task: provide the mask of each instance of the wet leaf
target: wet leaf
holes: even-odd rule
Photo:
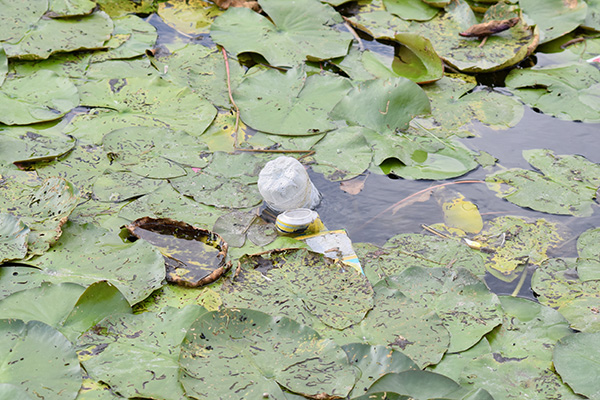
[[[58,400],[75,399],[82,382],[82,372],[72,344],[60,333],[53,328],[39,321],[31,321],[26,324],[21,320],[0,319],[0,346],[3,350],[4,356],[0,364],[0,380],[4,383],[9,383],[24,391],[32,398],[42,397],[48,400]],[[40,362],[39,355],[43,355],[44,362]]]
[[[166,269],[166,278],[168,282],[187,287],[199,287],[213,282],[229,270],[231,263],[226,261],[227,256],[228,244],[216,233],[194,227],[182,221],[177,221],[170,219],[155,219],[147,217],[143,217],[126,226],[130,234],[151,244],[157,248],[164,257]]]
[[[48,161],[64,155],[70,151],[75,147],[75,139],[71,137],[58,133],[52,129],[37,129],[30,127],[5,127],[0,129],[0,139],[2,142],[2,147],[0,147],[0,159],[4,163],[29,163],[43,161]]]
[[[380,132],[385,132],[402,130],[408,128],[408,123],[414,116],[428,113],[430,109],[429,101],[426,95],[418,85],[405,78],[398,77],[384,80],[374,80],[357,83],[339,102],[333,109],[329,115],[333,118],[345,120],[350,125],[359,125]]]
[[[265,393],[274,398],[284,398],[282,387],[294,392],[313,397],[319,395],[324,398],[328,396],[345,397],[354,386],[355,376],[343,350],[329,339],[321,338],[314,330],[285,317],[274,317],[255,310],[228,309],[204,314],[193,324],[183,343],[180,361],[183,373],[180,379],[188,395],[194,397],[229,396],[233,387],[239,391],[235,395],[244,398],[260,398]]]
[[[574,155],[556,155],[550,150],[537,149],[523,151],[523,157],[540,172],[520,169],[511,169],[486,176],[486,182],[501,197],[522,207],[528,207],[535,210],[560,215],[588,216],[592,214],[596,191],[600,185],[600,165],[592,163],[582,156]]]
[[[600,86],[600,72],[594,67],[586,63],[579,63],[554,68],[520,69],[511,71],[506,79],[506,84],[521,100],[532,108],[536,108],[547,114],[566,120],[575,120],[587,122],[600,122],[600,97],[598,93]]]
[[[392,276],[387,280],[391,287],[398,289],[413,300],[429,307],[438,314],[444,325],[450,334],[450,344],[447,352],[453,353],[466,350],[478,342],[483,336],[502,323],[503,311],[497,296],[489,291],[483,281],[464,269],[454,269],[410,267],[397,275]]]
[[[577,247],[579,255],[577,262],[577,273],[582,281],[600,280],[600,251],[597,245],[600,241],[600,228],[596,229],[591,229],[586,231],[580,235],[577,241]]]
[[[595,378],[595,372],[600,366],[600,354],[597,347],[598,340],[600,339],[600,333],[574,333],[563,338],[558,342],[555,348],[553,362],[558,373],[561,377],[576,393],[587,396],[589,398],[594,398],[600,395],[600,387],[599,383]]]
[[[365,128],[355,126],[338,129],[334,131],[328,132],[324,138],[316,144],[313,148],[317,153],[313,156],[318,164],[311,166],[315,172],[323,173],[328,180],[335,181],[339,181],[351,179],[363,173],[369,167],[372,157],[371,149],[368,144],[362,132],[366,130]]]
[[[216,110],[210,103],[187,88],[175,86],[160,78],[145,79],[137,78],[126,78],[128,79],[106,80],[85,83],[80,89],[81,104],[86,106],[107,108],[115,111],[92,113],[88,114],[84,120],[90,119],[89,125],[85,127],[76,125],[72,127],[71,131],[80,130],[91,130],[93,134],[93,139],[97,144],[99,138],[112,131],[121,128],[139,126],[169,128],[175,131],[182,130],[194,136],[200,136],[210,124],[216,115]]]
[[[441,203],[444,220],[445,225],[452,228],[456,228],[469,233],[479,233],[483,227],[483,221],[476,204],[466,200],[464,196],[460,194],[456,194],[445,197],[443,197],[437,202]]]
[[[347,268],[344,264],[336,263],[320,254],[304,249],[292,249],[290,250],[276,250],[263,254],[244,256],[239,259],[240,265],[234,276],[221,287],[225,306],[256,309],[277,316],[286,316],[310,327],[316,318],[327,325],[337,329],[342,329],[361,321],[373,304],[373,291],[364,277],[351,268]]]
[[[0,89],[0,107],[4,110],[0,116],[0,122],[9,125],[22,125],[58,119],[64,115],[79,104],[80,99],[75,85],[68,79],[48,70],[41,70],[26,77],[17,78],[6,80]]]
[[[383,0],[383,3],[387,11],[405,20],[427,21],[434,17],[440,10],[429,5],[421,0]]]
[[[119,164],[124,168],[139,175],[151,178],[173,178],[186,175],[185,169],[179,165],[203,168],[209,163],[210,156],[206,145],[193,136],[181,131],[174,132],[164,128],[130,127],[115,130],[105,135],[102,141],[104,150],[109,154],[109,159]]]
[[[157,13],[166,24],[180,32],[194,35],[205,34],[209,33],[210,27],[214,19],[223,13],[213,2],[201,0],[170,0],[168,1],[159,3]]]
[[[28,237],[30,230],[19,218],[9,213],[0,213],[0,264],[12,260],[20,259],[24,258],[27,253],[27,247]]]
[[[139,56],[145,54],[146,50],[151,49],[155,44],[157,37],[156,29],[149,23],[137,16],[133,15],[128,15],[123,17],[113,19],[114,27],[111,39],[104,44],[109,50],[96,53],[91,58],[92,63],[115,59],[127,59]],[[117,39],[122,37],[126,40],[123,41]]]
[[[544,43],[568,33],[576,28],[583,23],[586,18],[588,8],[585,1],[577,0],[520,0],[519,4],[525,14],[528,21],[531,20],[530,25],[536,24],[540,30],[540,43]]]
[[[268,15],[269,19],[247,8],[231,8],[215,19],[211,27],[211,39],[235,55],[245,52],[260,53],[272,66],[293,67],[308,59],[313,60],[325,60],[346,55],[352,38],[351,34],[332,29],[331,25],[342,20],[333,8],[316,0],[297,0],[293,2],[282,2],[275,0],[260,0],[259,4]]]
[[[326,75],[314,75],[307,77],[305,72],[297,68],[283,73],[274,69],[252,72],[247,75],[234,92],[234,99],[239,107],[242,120],[249,126],[259,131],[281,135],[312,135],[334,129],[336,125],[328,118],[328,114],[336,103],[341,100],[351,87],[348,79]]]
[[[95,199],[102,202],[121,202],[145,195],[156,190],[163,185],[168,185],[165,181],[157,179],[148,179],[126,172],[111,172],[100,176],[95,181],[93,187],[93,194]]]
[[[77,345],[79,355],[82,359],[82,364],[91,377],[109,384],[113,390],[127,397],[138,397],[159,398],[167,400],[184,398],[183,388],[178,380],[179,372],[179,356],[181,343],[193,322],[205,311],[199,306],[190,306],[181,310],[166,308],[157,313],[149,312],[138,315],[124,314],[114,314],[106,318],[79,338]]]
[[[428,83],[441,79],[443,75],[443,68],[442,61],[435,52],[429,40],[421,36],[410,33],[401,33],[395,35],[393,39],[398,43],[396,53],[393,58],[374,52],[364,52],[362,56],[362,62],[366,70],[372,74],[380,78],[388,78],[400,76],[407,78],[418,83]]]
[[[110,38],[114,23],[106,13],[99,11],[91,14],[73,19],[46,19],[42,18],[25,34],[23,38],[14,44],[4,43],[4,48],[8,57],[31,60],[48,58],[53,53],[102,48],[106,40]]]

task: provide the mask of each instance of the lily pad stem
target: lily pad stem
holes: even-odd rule
[[[230,70],[229,66],[228,57],[225,49],[223,47],[221,48],[225,64],[227,79],[228,94],[230,101],[235,110],[236,115],[236,119],[234,131],[234,149],[238,150],[238,135],[237,135],[239,123],[239,109],[232,96],[230,77]]]

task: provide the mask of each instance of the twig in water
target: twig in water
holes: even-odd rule
[[[341,16],[344,20],[344,24],[349,31],[354,37],[357,41],[359,48],[360,51],[364,51],[365,49],[364,45],[361,39],[358,35],[357,33],[352,26],[347,17]]]
[[[230,77],[230,71],[228,57],[225,49],[221,48],[225,63],[227,79],[227,83],[229,98],[231,103],[234,108],[236,115],[236,120],[234,130],[234,149],[238,150],[238,133],[237,135],[239,124],[239,109],[232,96]]]

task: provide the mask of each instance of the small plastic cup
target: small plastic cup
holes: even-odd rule
[[[278,215],[276,222],[276,227],[279,232],[284,235],[291,235],[289,236],[310,234],[319,232],[325,229],[323,224],[319,217],[318,213],[312,210],[305,208],[298,208],[300,209],[289,210]]]

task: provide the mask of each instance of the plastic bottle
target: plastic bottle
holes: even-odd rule
[[[302,164],[293,157],[282,156],[267,163],[263,169],[259,172],[258,187],[259,191],[265,202],[270,208],[277,212],[281,212],[301,208],[314,209],[319,203],[321,198],[320,194],[309,178],[308,174]]]

